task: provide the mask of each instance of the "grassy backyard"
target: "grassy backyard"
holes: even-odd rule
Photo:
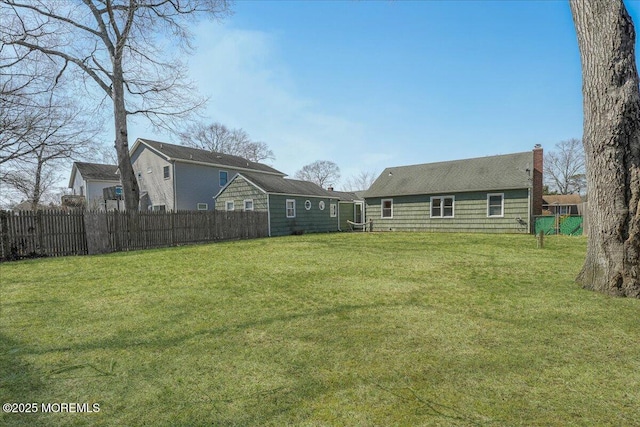
[[[90,425],[343,426],[533,426],[640,425],[640,300],[614,299],[580,289],[573,281],[584,259],[585,238],[549,237],[540,251],[533,236],[405,233],[352,233],[287,237],[85,257],[34,260],[0,264],[0,402],[38,403],[38,414],[0,413],[0,425]],[[42,403],[99,403],[99,413],[42,413]]]

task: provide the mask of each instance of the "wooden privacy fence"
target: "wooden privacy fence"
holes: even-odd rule
[[[27,257],[78,255],[87,253],[87,249],[84,224],[82,211],[67,211],[41,210],[39,211],[0,211],[0,260],[17,259]]]
[[[268,236],[268,217],[266,212],[187,211],[167,212],[125,212],[59,211],[52,211],[22,212],[0,211],[0,259],[5,260],[44,256],[80,255],[163,247],[194,243],[236,239],[248,239]]]

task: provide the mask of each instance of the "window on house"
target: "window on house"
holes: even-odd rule
[[[164,166],[163,169],[163,173],[164,179],[169,179],[170,177],[170,167],[168,166]]]
[[[220,171],[219,174],[219,186],[222,187],[226,185],[228,181],[228,172],[226,171]]]
[[[225,207],[226,211],[234,211],[234,201],[226,201],[225,203]]]
[[[392,218],[393,216],[393,199],[382,199],[381,202],[381,217],[384,218]]]
[[[208,210],[208,204],[206,203],[197,203],[197,210],[201,211],[205,210],[204,211]]]
[[[449,218],[454,217],[454,210],[455,200],[454,196],[445,196],[441,197],[431,197],[431,218]]]
[[[318,205],[318,206],[320,210],[324,210],[325,208],[325,203],[324,201],[320,201]]]
[[[330,217],[336,217],[337,215],[337,204],[333,203],[331,204],[330,205]]]
[[[252,211],[254,210],[254,206],[253,201],[252,199],[246,199],[248,200],[244,200],[244,211]]]
[[[504,213],[504,196],[502,193],[497,194],[487,194],[487,217],[503,217]]]
[[[160,212],[165,212],[166,210],[166,206],[164,205],[154,205],[152,208],[153,211]]]
[[[306,200],[305,203],[305,208],[306,210],[310,210],[312,206],[312,204],[310,200]]]
[[[295,200],[293,199],[287,199],[286,202],[286,217],[289,218],[293,218],[296,216],[295,205]]]

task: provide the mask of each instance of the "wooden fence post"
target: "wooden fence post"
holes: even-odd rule
[[[0,234],[1,250],[1,254],[3,259],[9,259],[11,252],[11,245],[9,233],[9,229],[8,222],[10,213],[4,210],[0,210]]]
[[[107,221],[108,212],[84,211],[83,216],[84,225],[86,240],[87,253],[90,255],[108,253],[114,251],[111,247],[111,240],[109,237],[109,233]]]

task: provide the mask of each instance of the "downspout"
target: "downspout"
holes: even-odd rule
[[[173,211],[176,212],[177,210],[178,205],[177,196],[177,181],[175,172],[176,170],[176,164],[175,160],[173,161],[172,162],[172,173],[173,187],[173,191],[174,195],[173,196],[174,202]]]
[[[529,228],[529,234],[533,234],[535,231],[533,227],[532,206],[533,202],[532,195],[532,189],[530,186],[528,189],[528,194],[529,202],[528,206]]]
[[[270,203],[270,196],[267,192],[267,205],[268,223],[268,237],[271,237],[271,222]]]

